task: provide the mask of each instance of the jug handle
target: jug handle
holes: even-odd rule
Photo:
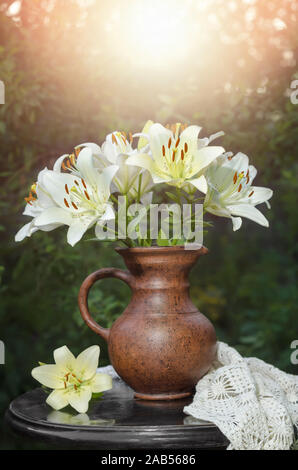
[[[106,278],[110,277],[119,279],[124,281],[131,287],[132,276],[129,271],[113,268],[103,268],[89,275],[83,282],[80,289],[78,297],[78,302],[81,315],[86,324],[96,333],[100,335],[104,339],[108,341],[110,329],[101,327],[92,317],[89,311],[88,306],[88,295],[91,288],[96,281]]]

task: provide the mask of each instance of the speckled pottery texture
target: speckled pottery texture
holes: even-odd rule
[[[113,366],[122,379],[135,391],[135,397],[147,400],[168,400],[181,398],[191,395],[197,382],[209,369],[215,357],[216,351],[216,337],[214,328],[208,319],[196,309],[189,296],[189,272],[200,256],[209,252],[204,246],[199,250],[186,250],[180,247],[161,247],[120,249],[116,250],[124,259],[128,271],[112,268],[105,268],[95,272],[86,278],[81,287],[79,294],[79,307],[83,318],[89,327],[107,341],[110,360]],[[89,291],[94,282],[107,277],[113,277],[125,281],[132,289],[132,298],[124,313],[118,318],[110,329],[103,328],[94,321],[89,312],[87,300]]]

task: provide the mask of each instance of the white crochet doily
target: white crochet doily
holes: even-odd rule
[[[230,442],[228,449],[241,450],[288,450],[294,442],[294,426],[298,426],[298,377],[285,373],[257,358],[243,358],[236,350],[222,342],[218,342],[217,359],[208,373],[197,383],[195,396],[192,404],[184,408],[184,412],[196,418],[210,421],[216,424]]]
[[[197,383],[195,395],[192,404],[184,408],[185,413],[197,419],[206,421],[213,422],[230,441],[229,450],[288,450],[295,440],[294,427],[298,427],[298,377],[285,373],[257,358],[243,358],[236,350],[221,342],[217,342],[217,357],[208,373]],[[98,371],[110,373],[115,378],[119,378],[112,366],[108,366]]]

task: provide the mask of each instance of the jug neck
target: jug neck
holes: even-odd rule
[[[148,290],[172,289],[183,290],[188,289],[189,285],[188,276],[190,271],[199,257],[209,251],[204,247],[197,250],[187,250],[182,246],[173,247],[155,247],[143,248],[141,247],[126,249],[121,248],[116,250],[124,259],[125,264],[132,275],[134,279],[134,288]]]

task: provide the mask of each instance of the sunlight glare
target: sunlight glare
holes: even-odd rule
[[[136,3],[130,18],[132,23],[129,28],[130,34],[131,47],[134,51],[135,59],[142,65],[152,66],[156,65],[161,66],[165,61],[167,64],[174,59],[176,60],[187,55],[189,36],[187,26],[187,8],[179,3],[171,0],[160,2],[160,0],[152,0],[150,3],[142,0]]]
[[[20,0],[16,0],[10,5],[7,11],[7,15],[9,16],[13,16],[17,15],[20,11],[21,7],[21,2]]]

